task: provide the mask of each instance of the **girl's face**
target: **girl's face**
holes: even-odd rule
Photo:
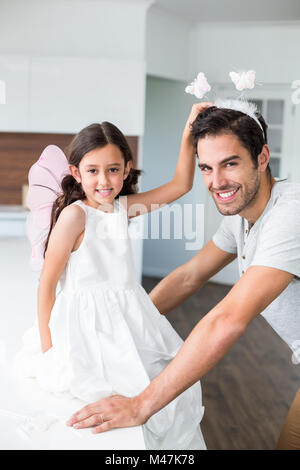
[[[120,192],[123,186],[124,181],[128,175],[132,164],[130,160],[125,167],[125,163],[124,158],[119,148],[113,144],[108,144],[104,147],[98,148],[86,153],[79,163],[79,168],[70,164],[70,169],[71,173],[77,182],[81,183],[83,189],[86,195],[87,203],[91,206],[96,208],[100,205],[113,204],[114,199]]]

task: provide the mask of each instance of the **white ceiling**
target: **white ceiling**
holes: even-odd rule
[[[192,22],[215,22],[224,21],[228,22],[245,21],[291,21],[300,20],[300,0],[156,0],[154,4],[171,13]]]

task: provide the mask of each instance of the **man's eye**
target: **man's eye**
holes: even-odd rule
[[[234,166],[237,164],[233,162],[229,162],[225,165],[228,166]]]
[[[209,168],[207,167],[200,167],[201,172],[205,172],[209,170]]]

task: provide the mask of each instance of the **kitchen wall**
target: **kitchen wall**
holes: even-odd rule
[[[0,131],[73,133],[91,122],[104,120],[110,120],[120,127],[126,135],[142,135],[144,127],[144,103],[146,70],[145,65],[145,32],[146,12],[150,2],[144,1],[126,1],[42,0],[30,0],[23,2],[16,0],[2,0],[0,7],[0,78],[6,81],[6,105],[1,107],[0,120]]]

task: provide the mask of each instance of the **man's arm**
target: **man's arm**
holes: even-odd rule
[[[224,299],[211,310],[195,327],[174,359],[160,375],[155,378],[147,388],[137,399],[147,418],[151,416],[211,370],[245,332],[248,324],[270,304],[288,285],[294,276],[290,273],[273,268],[252,265],[233,287]]]
[[[226,252],[217,247],[211,239],[190,261],[189,261],[176,269],[172,272],[156,285],[154,289],[150,292],[150,297],[153,302],[161,314],[166,314],[179,305],[198,290],[213,276],[236,258],[236,254]]]
[[[251,266],[234,286],[223,300],[215,307],[196,325],[176,356],[169,364],[150,384],[141,394],[133,398],[127,398],[119,396],[111,397],[89,405],[73,415],[68,424],[78,428],[94,426],[93,433],[100,433],[113,428],[133,426],[145,423],[153,414],[157,412],[203,376],[222,358],[238,339],[242,336],[251,320],[264,310],[291,282],[293,275],[285,271],[261,266]]]

